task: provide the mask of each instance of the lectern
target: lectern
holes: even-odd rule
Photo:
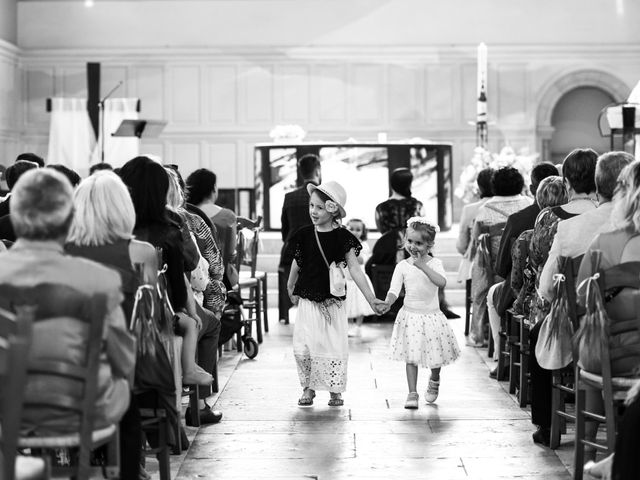
[[[130,137],[134,136],[140,139],[144,136],[146,138],[154,138],[159,136],[159,135],[167,124],[167,121],[155,120],[124,119],[113,134],[111,135],[115,137]]]

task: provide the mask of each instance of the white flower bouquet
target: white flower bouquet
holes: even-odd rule
[[[454,192],[457,197],[463,200],[465,204],[479,199],[479,194],[476,180],[479,172],[486,168],[498,169],[503,167],[510,166],[518,169],[523,176],[525,181],[525,185],[529,185],[531,171],[538,156],[536,153],[532,154],[525,148],[521,149],[517,154],[511,146],[504,146],[499,154],[494,154],[482,147],[475,147],[474,154],[469,164],[463,170],[460,176],[459,182]]]
[[[302,142],[306,135],[306,133],[302,127],[298,125],[278,125],[271,129],[269,135],[274,143]]]

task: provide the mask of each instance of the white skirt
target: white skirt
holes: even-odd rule
[[[320,304],[301,298],[298,305],[293,335],[293,350],[296,361],[300,383],[303,388],[310,388],[317,391],[344,392],[346,388],[348,355],[347,319],[344,303],[328,305],[329,322],[320,310]]]
[[[396,318],[390,343],[391,349],[391,359],[397,360],[427,368],[437,368],[454,362],[460,356],[460,350],[455,335],[446,318],[441,312],[421,313],[402,307]]]
[[[346,286],[347,286],[345,303],[346,307],[346,312],[347,318],[355,318],[361,316],[365,316],[374,315],[374,313],[364,296],[350,276],[348,276]],[[371,281],[367,275],[365,275],[368,284],[372,291],[374,291]]]

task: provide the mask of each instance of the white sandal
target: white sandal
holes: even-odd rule
[[[406,409],[418,409],[419,405],[419,394],[416,392],[410,392],[407,397],[404,407]]]

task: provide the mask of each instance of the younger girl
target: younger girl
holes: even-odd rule
[[[293,349],[303,393],[298,402],[302,406],[312,405],[316,390],[328,390],[330,394],[329,406],[340,406],[344,403],[341,394],[346,389],[348,352],[347,323],[346,309],[343,302],[345,297],[337,297],[331,294],[328,264],[333,262],[347,266],[356,285],[362,292],[373,309],[382,308],[383,302],[377,299],[368,284],[356,258],[362,248],[359,241],[347,229],[340,227],[340,219],[346,215],[344,208],[346,193],[343,187],[336,182],[330,181],[317,186],[308,183],[307,189],[310,195],[309,210],[312,224],[301,228],[291,237],[290,246],[294,258],[287,286],[293,305],[299,305],[293,335]]]
[[[354,321],[355,325],[353,329],[349,331],[349,337],[360,337],[364,316],[374,315],[374,313],[364,296],[357,288],[350,274],[346,271],[347,286],[346,299],[345,303],[347,311],[347,317],[350,321]],[[358,263],[363,270],[364,265],[371,255],[371,251],[367,243],[367,228],[362,220],[354,218],[347,222],[347,229],[361,242],[362,248],[361,253],[357,258]],[[371,290],[374,290],[370,280],[365,273],[365,278]]]
[[[388,306],[396,300],[403,285],[405,289],[404,305],[399,311],[395,322],[391,340],[392,359],[405,361],[409,392],[404,408],[413,409],[418,408],[417,378],[419,366],[431,369],[431,375],[425,397],[427,402],[432,403],[437,399],[440,382],[440,368],[456,360],[460,352],[455,336],[444,315],[440,310],[438,298],[438,288],[443,288],[446,284],[445,272],[440,260],[432,257],[431,252],[439,227],[422,217],[413,217],[408,220],[405,241],[405,248],[411,257],[398,263],[394,271],[390,287],[385,300]]]

